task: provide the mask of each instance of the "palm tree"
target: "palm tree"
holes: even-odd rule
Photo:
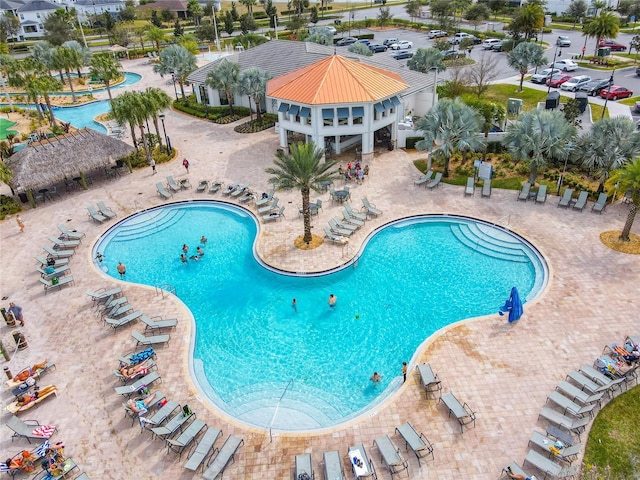
[[[38,100],[40,92],[38,82],[39,72],[42,71],[43,66],[31,58],[27,57],[10,65],[8,73],[8,82],[10,86],[15,87],[23,88],[26,93],[29,100],[33,102],[40,121],[44,118]]]
[[[408,60],[407,64],[408,68],[425,74],[433,70],[434,72],[434,79],[432,95],[432,101],[431,106],[434,106],[437,93],[436,89],[438,81],[437,82],[438,73],[446,70],[446,66],[444,63],[444,56],[440,50],[433,48],[418,48],[413,57]]]
[[[619,18],[614,13],[606,11],[601,11],[592,21],[584,26],[583,29],[584,34],[589,38],[593,37],[596,39],[596,43],[594,52],[594,56],[597,56],[599,40],[605,38],[616,38],[619,32]]]
[[[156,50],[159,56],[160,54],[160,44],[166,41],[166,36],[163,30],[160,28],[152,25],[148,29],[145,36],[146,40],[153,42],[156,46]]]
[[[56,60],[53,55],[56,47],[52,46],[48,41],[39,41],[34,44],[31,56],[34,60],[44,65],[51,70],[58,70],[61,84],[64,85],[64,78],[62,68],[56,64]]]
[[[70,74],[71,70],[75,70],[83,65],[83,58],[79,51],[69,47],[61,46],[54,50],[52,58],[54,63],[64,70],[71,90],[72,100],[75,104],[77,100]]]
[[[62,86],[58,79],[52,76],[49,72],[46,72],[38,76],[35,84],[37,89],[44,99],[47,107],[50,123],[53,128],[58,125],[55,117],[50,98],[50,94],[60,90]]]
[[[576,133],[575,126],[566,121],[562,112],[556,111],[535,109],[522,114],[518,121],[508,125],[503,141],[504,144],[516,160],[526,160],[530,167],[530,173],[529,182],[534,185],[538,170],[546,166],[548,159],[557,159],[564,160],[570,155],[572,147],[571,142]]]
[[[91,65],[90,74],[93,76],[100,78],[102,82],[104,82],[110,101],[112,98],[110,87],[112,81],[122,77],[122,65],[116,58],[109,54],[95,54],[91,60],[90,67]]]
[[[415,129],[424,132],[424,139],[417,142],[415,147],[419,150],[429,150],[427,169],[431,169],[432,152],[437,151],[444,156],[445,162],[443,176],[448,177],[449,173],[449,163],[451,155],[456,151],[466,152],[479,150],[485,143],[479,134],[482,130],[483,121],[478,112],[462,102],[459,98],[453,99],[445,98],[439,102],[423,117],[416,122]]]
[[[515,48],[508,53],[507,57],[508,65],[518,71],[521,77],[519,87],[519,92],[523,91],[523,85],[524,77],[530,68],[544,65],[548,63],[547,59],[544,55],[544,49],[539,45],[527,42],[523,42],[518,44]]]
[[[79,41],[71,40],[70,41],[64,42],[62,46],[76,50],[82,59],[82,63],[77,67],[78,78],[81,78],[81,69],[82,67],[90,64],[92,56],[91,51],[86,47],[78,42]]]
[[[134,128],[137,124],[136,113],[136,105],[132,102],[127,94],[131,92],[125,92],[125,93],[110,100],[111,112],[111,117],[121,124],[129,123],[133,144],[136,150],[139,150],[136,133]]]
[[[336,164],[336,160],[328,160],[322,163],[323,153],[313,142],[293,144],[290,147],[290,154],[279,149],[274,160],[275,167],[265,169],[266,173],[274,176],[269,180],[280,190],[289,190],[296,189],[301,191],[302,197],[302,210],[304,225],[304,232],[303,241],[308,244],[312,241],[311,226],[311,212],[309,204],[310,191],[321,192],[320,182],[337,179],[339,174],[336,170],[330,171]]]
[[[158,115],[163,111],[170,107],[172,101],[171,97],[162,90],[154,87],[148,87],[143,93],[145,103],[147,104],[147,110],[154,124],[155,131],[159,141],[160,148],[162,149],[162,137],[160,134],[158,123]]]
[[[257,122],[261,122],[261,107],[260,105],[266,94],[266,89],[267,83],[271,76],[269,73],[257,67],[251,67],[241,72],[239,76],[239,88],[242,93],[251,97],[255,103],[257,116]]]
[[[0,54],[0,80],[5,98],[10,107],[12,112],[14,111],[14,107],[13,102],[11,96],[8,91],[6,86],[5,77],[8,77],[9,73],[16,63],[13,57],[7,54]]]
[[[178,83],[181,91],[182,99],[186,99],[184,88],[184,83],[187,77],[192,71],[196,69],[196,58],[194,54],[190,52],[185,48],[179,45],[171,45],[160,52],[160,63],[154,66],[154,72],[158,73],[162,76],[169,74],[175,75],[175,79]]]
[[[607,183],[608,186],[613,186],[615,185],[623,191],[631,191],[631,206],[623,229],[619,238],[623,241],[630,241],[630,232],[636,215],[640,206],[640,159],[637,158],[632,161],[627,163],[623,168],[613,171]]]
[[[578,139],[575,151],[576,158],[580,159],[583,166],[596,171],[599,177],[598,193],[604,192],[604,185],[611,172],[621,168],[629,161],[640,154],[640,133],[631,119],[623,117],[614,117],[600,120],[595,123],[590,132],[583,133]]]
[[[256,0],[240,0],[240,3],[246,7],[248,15],[252,17],[254,15],[253,14],[252,10],[254,5],[256,5]]]
[[[204,84],[213,89],[216,89],[225,93],[229,105],[230,115],[234,115],[233,108],[233,104],[234,94],[238,88],[239,80],[239,65],[234,62],[230,62],[225,59],[214,66],[214,68],[210,70]]]

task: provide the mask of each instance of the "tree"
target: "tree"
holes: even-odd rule
[[[173,21],[174,19],[174,13],[170,10],[171,9],[165,8],[161,10],[160,15],[162,19],[163,22],[168,23]]]
[[[197,39],[201,41],[205,41],[214,42],[216,39],[216,32],[213,24],[209,23],[205,23],[195,28],[195,35]]]
[[[109,40],[111,43],[126,47],[131,43],[131,33],[129,27],[119,21],[116,25],[112,32],[109,36]]]
[[[158,55],[160,54],[160,45],[166,41],[166,36],[164,32],[161,28],[154,26],[150,26],[147,31],[145,36],[146,40],[147,40],[155,44]]]
[[[256,0],[240,0],[240,3],[247,8],[247,13],[249,16],[253,16],[253,8],[256,4]]]
[[[507,0],[479,0],[479,4],[480,3],[487,5],[490,10],[494,15],[494,18],[497,18],[498,13],[500,13],[507,5]]]
[[[273,4],[272,0],[261,0],[262,5],[265,12],[269,18],[270,22],[269,23],[269,28],[275,28],[275,20],[277,17],[277,9]],[[315,21],[311,23],[316,23]]]
[[[99,78],[104,83],[108,93],[109,98],[111,101],[112,97],[110,88],[111,82],[121,77],[122,75],[122,65],[116,58],[109,54],[96,54],[91,58],[90,71],[91,75]]]
[[[46,17],[43,23],[44,28],[46,32],[44,36],[49,43],[55,46],[60,46],[65,42],[69,40],[75,39],[75,32],[73,28],[73,19],[70,12],[63,9],[58,9]]]
[[[224,59],[215,65],[209,72],[205,81],[205,85],[211,88],[225,93],[229,105],[230,115],[234,115],[233,108],[234,93],[237,91],[239,83],[239,64]]]
[[[440,29],[444,30],[448,30],[454,26],[453,16],[455,15],[455,8],[453,2],[446,0],[434,0],[431,4],[431,13],[438,23]]]
[[[493,102],[483,100],[479,99],[473,99],[465,100],[465,103],[478,111],[483,120],[482,130],[484,134],[485,138],[487,138],[491,128],[495,125],[501,126],[506,117],[506,111],[503,105]]]
[[[137,116],[139,109],[138,102],[134,98],[139,92],[124,92],[123,94],[110,100],[111,111],[110,116],[121,124],[129,124],[133,144],[136,150],[139,150],[135,128],[138,124]]]
[[[635,35],[631,40],[629,43],[629,51],[635,50],[636,52],[634,63],[637,63],[638,58],[638,54],[640,51],[640,35]]]
[[[411,21],[414,21],[415,18],[419,16],[420,8],[420,2],[417,0],[410,0],[406,3],[405,7],[405,11],[409,16]]]
[[[159,28],[162,28],[163,26],[161,19],[158,17],[158,13],[156,10],[152,10],[150,20],[151,24]]]
[[[0,43],[7,43],[7,40],[16,36],[20,28],[20,22],[19,18],[14,15],[10,12],[5,12],[2,14],[0,14]]]
[[[321,182],[336,180],[340,176],[336,170],[332,170],[336,164],[336,160],[328,160],[322,163],[323,151],[312,142],[305,143],[291,144],[289,154],[282,150],[277,151],[274,161],[274,167],[265,168],[265,172],[273,177],[269,179],[278,189],[287,191],[293,189],[300,190],[302,197],[302,210],[304,229],[303,240],[307,245],[312,241],[311,226],[311,212],[309,204],[309,199],[311,190],[319,194],[322,190]]]
[[[613,171],[607,183],[608,186],[613,187],[615,186],[626,192],[631,192],[631,206],[623,229],[619,238],[623,241],[630,241],[630,234],[634,221],[636,215],[640,206],[640,159],[638,158],[625,164],[623,168],[619,169]]]
[[[77,68],[78,79],[82,77],[81,70],[83,66],[89,65],[92,57],[91,51],[87,47],[74,40],[65,42],[62,46],[65,47],[70,48],[77,51],[81,59],[81,64]]]
[[[392,20],[393,16],[391,12],[389,7],[381,7],[377,16],[377,18],[379,26],[385,26]]]
[[[38,100],[40,92],[38,81],[39,72],[43,71],[43,65],[28,57],[22,60],[14,62],[8,65],[8,84],[13,87],[17,87],[23,89],[26,93],[29,100],[34,103],[35,109],[38,115],[39,119],[43,119],[42,114]]]
[[[160,52],[160,62],[154,66],[154,72],[158,73],[162,76],[169,74],[175,75],[175,79],[179,84],[183,100],[186,98],[184,88],[184,83],[187,77],[192,71],[196,69],[196,58],[194,54],[188,51],[185,47],[178,45],[171,45]]]
[[[204,13],[204,11],[200,4],[197,0],[189,0],[187,6],[187,10],[189,14],[193,19],[195,27],[200,25],[200,21]]]
[[[469,8],[465,13],[464,18],[470,22],[477,29],[478,24],[486,20],[490,17],[491,12],[488,6],[484,4],[480,3],[476,3]]]
[[[546,166],[549,159],[565,160],[570,155],[572,147],[570,142],[574,137],[576,133],[575,127],[566,121],[562,112],[553,110],[544,110],[534,109],[521,115],[517,121],[507,125],[506,133],[503,139],[503,143],[512,155],[514,159],[526,161],[530,169],[529,182],[534,185],[538,171]]]
[[[231,11],[232,17],[234,22],[239,20],[239,16],[236,5],[236,2],[232,1],[231,6]]]
[[[227,34],[230,35],[233,33],[234,29],[234,23],[233,16],[230,10],[225,12],[224,21],[224,29]]]
[[[8,77],[9,73],[15,66],[15,60],[10,55],[6,54],[0,54],[0,74],[4,77]],[[12,112],[14,111],[14,107],[13,102],[11,96],[8,91],[6,83],[3,79],[1,82],[4,95],[6,100],[10,107]]]
[[[135,5],[133,0],[126,0],[125,7],[119,10],[118,17],[121,22],[130,23],[136,21],[136,12]]]
[[[581,18],[585,17],[587,12],[588,6],[585,0],[572,0],[567,9],[565,14],[570,17],[574,20],[573,28],[575,28],[576,24]]]
[[[444,56],[441,51],[435,48],[418,48],[412,58],[408,60],[407,65],[409,69],[426,74],[432,71],[434,72],[434,79],[432,95],[432,107],[435,103],[437,82],[437,74],[447,69],[444,63]]]
[[[59,91],[62,87],[61,83],[47,72],[41,72],[38,76],[35,83],[35,88],[38,90],[39,94],[43,96],[47,108],[50,124],[53,127],[57,126],[57,122],[55,117],[53,108],[51,103],[50,94],[54,92]]]
[[[496,79],[501,74],[498,63],[499,59],[494,55],[487,55],[485,51],[480,55],[480,59],[466,71],[470,82],[478,98],[487,92],[492,81]]]
[[[310,42],[322,45],[331,46],[333,45],[333,34],[325,28],[312,28],[309,36],[305,40],[306,42]]]
[[[600,120],[594,123],[590,132],[586,132],[579,137],[575,150],[576,158],[580,159],[583,166],[595,172],[599,179],[598,193],[604,191],[604,185],[611,172],[621,168],[629,161],[640,154],[640,133],[631,119],[623,117],[614,117]]]
[[[463,38],[460,42],[458,48],[460,52],[463,52],[468,51],[470,56],[471,51],[475,45],[473,39],[469,38]]]
[[[445,159],[443,177],[449,177],[449,163],[451,155],[457,151],[463,152],[479,150],[484,144],[483,139],[478,134],[482,129],[482,119],[476,110],[463,103],[459,98],[453,99],[445,98],[440,101],[423,117],[415,123],[415,129],[423,132],[425,138],[416,143],[416,149],[421,150],[429,150],[427,169],[431,169],[432,152],[439,152]]]
[[[240,92],[251,97],[255,104],[256,108],[257,122],[261,122],[261,103],[266,95],[266,89],[267,83],[271,76],[269,73],[257,67],[251,67],[241,72],[238,79]]]
[[[508,53],[507,58],[508,65],[512,68],[516,69],[520,73],[521,79],[520,77],[519,91],[523,91],[523,85],[524,77],[530,68],[548,64],[548,61],[544,55],[544,49],[539,45],[533,43],[523,42],[518,44],[515,48]]]
[[[153,122],[156,133],[159,143],[160,149],[162,149],[162,137],[159,130],[158,119],[159,114],[171,106],[172,101],[170,96],[168,95],[161,89],[153,87],[148,87],[143,93],[143,101],[146,107],[146,111]]]
[[[313,6],[310,11],[309,20],[309,22],[315,25],[319,20],[319,14],[317,6]]]
[[[175,38],[182,36],[184,34],[184,30],[180,23],[180,22],[177,18],[174,23],[174,30],[173,34]]]
[[[106,11],[100,16],[100,20],[104,27],[107,32],[113,32],[116,26],[116,23],[113,17],[110,12]]]
[[[516,17],[511,23],[510,29],[516,38],[523,33],[525,40],[532,40],[542,28],[544,24],[544,11],[541,5],[537,3],[528,2],[520,8]]]
[[[54,63],[60,68],[64,70],[66,75],[69,86],[71,91],[73,104],[77,102],[77,98],[75,92],[71,79],[70,72],[83,66],[83,58],[81,54],[78,50],[69,47],[59,46],[53,52],[52,58]]]
[[[591,3],[595,10],[595,14],[598,15],[602,9],[607,7],[607,3],[606,0],[592,0]]]
[[[253,17],[254,16],[248,15],[243,15],[241,19],[240,26],[240,28],[243,34],[247,34],[248,32],[257,30],[258,26]]]
[[[616,38],[619,32],[619,18],[614,14],[603,10],[599,15],[593,18],[591,22],[583,26],[583,34],[587,36],[587,38],[595,38],[596,40],[594,56],[597,56],[599,40],[603,38]]]
[[[371,51],[367,45],[360,43],[355,43],[351,45],[350,45],[347,50],[352,53],[365,56],[372,56],[373,52]]]

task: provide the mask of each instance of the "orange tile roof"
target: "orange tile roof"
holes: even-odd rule
[[[408,86],[398,74],[339,56],[333,55],[308,66],[299,69],[269,81],[267,87],[267,96],[309,105],[320,104],[328,104],[377,101],[405,90]]]

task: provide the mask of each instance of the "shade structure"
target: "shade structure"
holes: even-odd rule
[[[503,315],[508,312],[508,321],[511,323],[516,321],[520,319],[523,313],[523,305],[520,298],[519,293],[515,285],[511,290],[510,296],[509,298],[501,308],[500,306],[499,314]]]

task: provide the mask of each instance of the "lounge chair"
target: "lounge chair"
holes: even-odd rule
[[[336,224],[335,220],[331,219],[333,220],[329,220],[329,227],[333,233],[339,236],[349,237],[349,236],[353,234],[354,231],[352,230],[341,228]]]
[[[59,223],[58,228],[61,233],[63,238],[70,240],[80,240],[83,236],[84,238],[85,234],[77,231],[75,230],[70,230],[64,225]]]
[[[318,199],[316,202],[312,203],[310,201],[309,206],[310,214],[313,215],[317,215],[319,214],[319,210],[322,209],[322,200]],[[299,214],[302,215],[303,213],[303,207],[301,206],[297,209],[299,210]]]
[[[122,355],[117,355],[117,359],[121,366],[127,365],[128,366],[133,366],[138,365],[146,360],[150,358],[154,360],[157,356],[153,347],[148,347],[138,352],[132,352]]]
[[[145,315],[141,315],[140,319],[145,325],[145,333],[147,330],[158,331],[165,328],[175,328],[177,324],[177,319],[169,319],[163,320],[159,316],[160,320],[153,320],[154,317],[150,318]]]
[[[570,418],[555,410],[545,406],[542,409],[539,416],[560,427],[568,431],[575,433],[579,436],[591,419],[588,417],[584,417]]]
[[[268,213],[277,208],[278,208],[279,197],[273,197],[271,203],[263,207],[257,209],[258,214],[263,215]]]
[[[539,188],[535,200],[536,204],[540,203],[541,204],[546,202],[547,196],[547,185],[542,184]]]
[[[356,218],[351,216],[346,210],[343,210],[343,219],[339,221],[342,223],[346,222],[346,223],[357,227],[358,228],[362,227],[365,223],[365,221]]]
[[[308,453],[304,454],[299,454],[295,456],[295,479],[313,480],[315,477],[312,464],[311,454]]]
[[[149,430],[150,428],[154,428],[154,426],[159,426],[166,421],[176,409],[180,408],[179,404],[171,400],[169,400],[149,418],[141,417],[141,432],[145,429]]]
[[[132,384],[131,385],[115,387],[115,392],[120,395],[129,396],[135,393],[139,390],[144,386],[150,386],[154,382],[161,379],[161,378],[157,371],[154,371],[149,373]]]
[[[559,442],[535,430],[529,440],[529,444],[537,447],[546,453],[551,458],[552,455],[561,460],[571,463],[580,452],[582,445],[578,443],[574,445],[567,445],[562,442]],[[552,445],[560,453],[554,453],[549,449]]]
[[[491,179],[484,179],[482,188],[481,193],[481,197],[485,197],[489,198],[491,196],[492,188],[491,183]]]
[[[573,189],[567,188],[564,193],[557,206],[558,207],[569,208],[569,207],[571,203],[573,193]]]
[[[475,178],[473,177],[468,177],[467,180],[464,193],[465,196],[473,196],[475,192]]]
[[[136,373],[130,376],[126,376],[122,374],[120,370],[114,370],[114,374],[118,380],[125,384],[134,380],[138,377],[148,374],[150,370],[155,369],[157,370],[157,365],[153,359],[148,359],[146,362],[145,368],[141,369]],[[159,401],[160,399],[156,400]]]
[[[152,433],[152,438],[161,437],[167,439],[173,435],[178,429],[182,429],[182,426],[192,418],[195,420],[196,416],[194,412],[190,411],[186,413],[184,407],[178,413],[169,419],[165,425],[157,427],[151,427],[150,430]]]
[[[363,197],[362,200],[364,213],[368,216],[372,216],[376,217],[382,214],[382,211],[376,208],[374,204],[371,204],[367,198],[368,197]]]
[[[426,185],[426,188],[432,189],[441,185],[442,174],[441,172],[437,172],[433,180],[429,181]]]
[[[285,206],[281,206],[279,211],[277,212],[273,212],[263,215],[262,217],[264,222],[280,219],[278,218],[284,217],[284,212]]]
[[[172,192],[176,192],[180,191],[181,187],[176,183],[172,176],[167,176],[166,179],[168,187]]]
[[[234,197],[238,197],[241,194],[248,188],[250,184],[248,183],[246,183],[239,186],[232,192],[231,192],[230,196]]]
[[[553,478],[558,478],[573,477],[577,472],[577,467],[564,467],[556,463],[533,450],[529,450],[525,458],[524,463],[527,463],[544,472],[545,476],[549,475]]]
[[[75,251],[73,250],[56,250],[53,248],[49,246],[42,246],[43,250],[50,256],[56,259],[61,258],[68,258],[74,255]]]
[[[73,480],[90,480],[90,478],[87,473],[83,472],[77,477]]]
[[[360,445],[350,446],[348,450],[349,463],[351,464],[355,479],[356,480],[367,478],[377,479],[377,474],[374,466],[368,457],[364,447],[361,443]]]
[[[245,190],[241,197],[237,198],[240,203],[246,203],[254,199],[255,198],[255,194],[254,192],[247,189],[248,190]]]
[[[332,233],[329,227],[325,225],[324,229],[325,237],[331,240],[334,244],[345,244],[349,241],[346,237]]]
[[[73,276],[70,275],[68,276],[57,278],[56,276],[57,283],[53,283],[55,279],[47,280],[41,277],[39,280],[44,285],[45,296],[49,290],[54,290],[70,284],[75,282]]]
[[[184,179],[180,179],[179,182],[180,188],[185,189],[193,188],[192,187],[188,178],[182,178]]]
[[[108,207],[107,207],[103,201],[101,201],[97,203],[97,207],[98,207],[100,213],[110,219],[114,218],[118,215],[114,212]]]
[[[384,435],[384,436],[376,438],[373,443],[377,448],[380,454],[381,460],[383,461],[392,477],[394,475],[408,470],[408,463],[401,455],[398,448],[393,443],[388,435]]]
[[[76,248],[80,245],[80,241],[78,240],[64,240],[57,238],[51,235],[48,239],[54,243],[54,249],[57,248],[61,249],[63,248],[68,249],[72,249]]]
[[[235,461],[235,454],[240,446],[244,443],[243,439],[230,435],[225,442],[216,456],[205,471],[202,477],[206,480],[215,480],[219,475],[221,476],[230,461]]]
[[[531,187],[531,185],[529,182],[525,182],[523,185],[521,190],[518,195],[517,200],[520,201],[525,201],[525,202],[529,199],[529,195]]]
[[[591,394],[580,389],[574,385],[566,381],[561,381],[556,388],[559,391],[563,392],[564,395],[571,399],[575,402],[577,400],[583,404],[587,404],[596,403],[600,404],[605,393],[606,392],[595,393],[597,394]]]
[[[562,442],[564,445],[569,446],[576,445],[577,443],[574,438],[571,434],[559,428],[554,425],[548,425],[546,429],[546,434],[551,437]]]
[[[366,214],[356,212],[351,208],[350,204],[346,203],[344,206],[345,211],[349,214],[350,217],[355,218],[359,220],[366,221],[368,217],[367,216]]]
[[[31,439],[49,439],[57,430],[57,426],[41,425],[35,420],[22,420],[15,415],[11,415],[6,422],[7,427],[13,431],[12,438],[26,438],[29,444]]]
[[[275,193],[275,189],[271,189],[266,195],[265,197],[259,199],[255,202],[255,206],[258,208],[264,206],[270,202],[273,197]]]
[[[420,459],[430,455],[434,461],[434,453],[433,446],[425,436],[421,433],[419,434],[409,422],[408,422],[396,427],[395,431],[402,437],[405,442],[405,448],[413,451],[417,458],[420,466]]]
[[[354,232],[359,229],[360,225],[351,224],[343,221],[338,217],[337,216],[332,218],[329,222],[330,226],[332,220],[338,228],[349,230],[353,232]]]
[[[216,191],[219,191],[223,184],[222,182],[212,182],[209,191],[210,194],[214,194],[218,192]]]
[[[33,371],[31,367],[27,367],[22,370],[16,374],[13,378],[5,381],[5,386],[9,389],[14,389],[20,387],[29,378],[38,379],[52,369],[55,369],[56,367],[55,363],[51,362],[47,362],[43,368]],[[24,372],[28,372],[30,374],[28,376],[24,376]]]
[[[53,269],[53,271],[49,273],[41,268],[37,268],[37,270],[45,280],[50,280],[55,277],[58,278],[65,275],[70,269],[68,265],[64,265]]]
[[[607,385],[601,385],[593,381],[578,371],[575,370],[568,373],[566,378],[571,380],[583,390],[589,392],[590,394],[594,394],[602,392],[609,392],[611,386]]]
[[[104,303],[110,296],[114,295],[118,295],[122,293],[121,287],[116,287],[109,290],[104,289],[100,289],[95,291],[86,291],[86,294],[91,297],[93,302]]]
[[[329,451],[324,453],[323,457],[324,459],[324,470],[325,474],[324,478],[332,480],[345,480],[346,478],[343,468],[341,459],[338,451]]]
[[[209,181],[207,180],[201,180],[198,185],[197,190],[198,193],[204,193],[204,191],[208,188],[209,184]]]
[[[234,183],[227,185],[227,187],[222,191],[223,195],[227,196],[234,192],[237,188],[239,184],[239,182],[234,182]]]
[[[586,205],[588,198],[588,192],[584,191],[581,191],[578,197],[578,198],[572,208],[581,212],[582,212]]]
[[[158,195],[165,199],[168,199],[172,197],[172,193],[167,190],[164,185],[160,182],[156,183],[156,184]]]
[[[431,179],[433,175],[433,171],[429,170],[429,171],[416,180],[415,179],[414,184],[419,185],[426,185]]]
[[[29,409],[40,403],[52,395],[57,395],[58,388],[54,385],[48,385],[40,388],[38,397],[27,403],[23,405],[19,405],[17,400],[9,404],[5,407],[5,411],[15,414]]]
[[[453,414],[460,424],[461,432],[464,433],[464,426],[473,423],[475,428],[475,414],[466,403],[462,404],[458,400],[453,393],[449,392],[440,396],[440,402],[444,403],[448,410],[449,416]]]
[[[108,220],[108,218],[97,211],[96,210],[93,206],[88,206],[87,208],[89,216],[95,221],[99,223],[102,223]]]
[[[438,379],[437,374],[434,374],[429,364],[425,363],[423,364],[418,364],[416,367],[420,375],[421,379],[427,398],[428,398],[429,393],[438,392],[442,389],[441,381]]]
[[[596,369],[589,365],[584,365],[580,367],[580,372],[585,375],[596,383],[609,388],[612,392],[615,389],[622,390],[622,384],[627,380],[624,378],[611,378],[605,375]]]
[[[110,327],[114,329],[114,332],[119,328],[126,325],[139,318],[143,315],[141,311],[138,310],[129,314],[124,317],[119,319],[115,319],[110,317],[105,318],[104,322],[110,326]]]
[[[208,428],[193,450],[188,456],[187,460],[184,465],[184,468],[196,472],[201,465],[205,463],[206,459],[212,451],[216,441],[222,434],[222,430],[215,428]]]
[[[77,465],[72,459],[68,458],[65,461],[60,474],[56,475],[51,474],[47,471],[43,470],[38,474],[30,480],[60,480],[67,476],[70,472],[79,467]]]
[[[68,265],[69,261],[69,258],[56,258],[58,259],[54,259],[54,265],[53,263],[54,268],[57,268],[63,266]],[[45,267],[48,266],[48,258],[47,258],[40,256],[36,256],[36,260],[40,263],[41,267]]]
[[[563,409],[563,413],[566,414],[568,413],[574,416],[582,416],[585,414],[589,414],[589,416],[593,416],[593,411],[597,404],[589,404],[581,406],[577,404],[557,391],[553,391],[547,398],[548,403],[550,401],[554,403]]]
[[[601,214],[604,210],[606,206],[607,198],[607,194],[603,192],[604,193],[600,193],[598,198],[594,205],[592,207],[592,212],[597,212]]]
[[[171,337],[167,334],[151,336],[145,336],[144,334],[134,330],[132,333],[133,338],[137,341],[136,345],[146,345],[144,346],[163,344],[168,343]]]
[[[205,422],[199,419],[194,419],[188,427],[175,439],[166,439],[168,450],[179,454],[179,458],[180,458],[185,449],[193,442],[203,429],[207,428]]]
[[[527,478],[531,478],[531,475],[530,475],[523,470],[516,462],[513,462],[509,465],[504,469],[503,469],[502,473],[505,474],[509,471],[513,473],[513,474],[525,476],[523,477]],[[501,475],[500,479],[501,478],[505,478],[510,479],[509,475]]]

